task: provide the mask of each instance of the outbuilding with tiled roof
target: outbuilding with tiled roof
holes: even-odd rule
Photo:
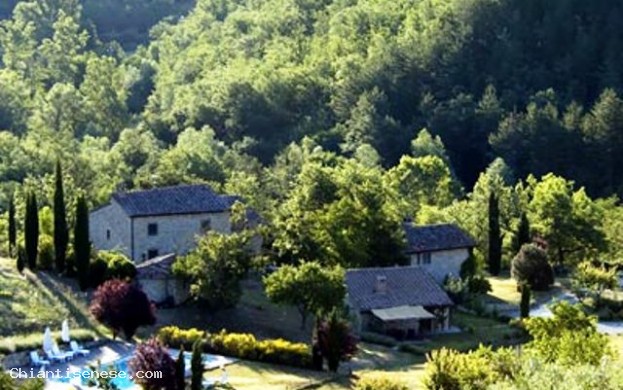
[[[347,304],[356,319],[356,327],[361,331],[370,331],[390,334],[399,337],[415,337],[448,329],[449,325],[450,309],[454,304],[446,293],[430,274],[424,268],[416,266],[401,267],[352,269],[347,270],[345,278],[347,290]]]

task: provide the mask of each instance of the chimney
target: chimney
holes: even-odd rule
[[[376,280],[375,288],[375,292],[379,293],[383,293],[387,292],[387,277],[383,275],[377,275]]]

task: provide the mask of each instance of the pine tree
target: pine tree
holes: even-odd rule
[[[185,347],[181,346],[176,362],[175,370],[177,390],[185,390],[185,367],[184,348]]]
[[[201,340],[197,340],[194,344],[192,353],[191,362],[191,390],[202,390],[203,388],[202,381],[204,369],[202,358],[202,345]]]
[[[14,197],[12,194],[9,200],[8,213],[8,235],[9,251],[9,255],[12,256],[16,255],[15,250],[16,252],[16,244],[17,230],[15,216],[15,210]]]
[[[76,220],[74,228],[74,248],[76,269],[79,283],[81,289],[84,290],[88,287],[89,283],[90,242],[89,241],[89,222],[88,207],[85,199],[82,195],[77,199],[76,210]]]
[[[527,283],[523,283],[521,287],[521,291],[520,312],[520,317],[523,318],[529,318],[530,308],[531,290],[529,285]]]
[[[501,267],[502,243],[502,238],[500,232],[499,217],[500,219],[499,210],[499,205],[498,200],[495,194],[492,191],[489,197],[489,213],[488,217],[489,221],[489,239],[488,252],[489,272],[493,275],[499,275]]]
[[[517,254],[523,245],[531,242],[531,234],[530,230],[531,230],[529,221],[525,212],[522,212],[519,225],[513,241],[513,252]]]
[[[54,196],[54,243],[56,268],[59,273],[65,271],[66,255],[69,235],[66,218],[66,209],[64,196],[62,170],[60,160],[58,160],[56,167],[55,189]]]
[[[36,195],[34,192],[29,192],[26,196],[26,208],[24,228],[24,232],[26,256],[26,261],[27,265],[31,270],[35,270],[36,266],[38,251],[39,232],[38,209]]]

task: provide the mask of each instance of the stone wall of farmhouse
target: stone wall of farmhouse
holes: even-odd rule
[[[99,250],[114,250],[119,251],[131,258],[131,220],[117,203],[111,202],[112,203],[90,213],[89,226],[90,239],[94,247]]]
[[[446,276],[450,274],[457,277],[460,275],[460,268],[462,264],[469,256],[469,250],[466,248],[431,252],[431,259],[430,264],[419,264],[419,265],[427,270],[434,278],[438,283],[442,284]],[[411,265],[417,266],[418,264],[418,254],[411,254],[410,259]]]
[[[149,251],[157,251],[159,256],[168,253],[185,254],[196,247],[197,238],[205,233],[204,226],[212,230],[227,234],[231,232],[231,226],[228,212],[221,213],[209,213],[185,215],[152,216],[144,217],[135,217],[134,222],[134,260],[138,263],[148,259]],[[157,224],[157,235],[148,235],[148,226],[153,223]]]
[[[152,302],[159,304],[171,299],[174,305],[178,305],[186,301],[189,297],[189,288],[183,281],[172,277],[165,279],[139,279],[140,286]]]

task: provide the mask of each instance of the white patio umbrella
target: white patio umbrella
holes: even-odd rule
[[[51,331],[49,327],[46,327],[43,338],[43,346],[42,346],[44,351],[49,351],[53,348],[54,342],[52,336]]]
[[[71,339],[70,337],[70,333],[68,321],[66,318],[62,323],[61,334],[61,338],[63,342],[69,343]]]

